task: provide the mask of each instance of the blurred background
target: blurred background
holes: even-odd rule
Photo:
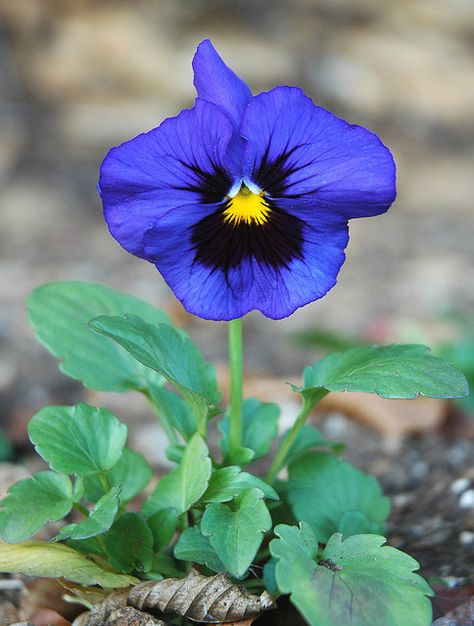
[[[337,286],[324,299],[302,309],[289,319],[275,323],[254,312],[246,321],[248,368],[255,374],[294,380],[319,349],[360,341],[422,341],[447,354],[474,378],[474,208],[474,6],[471,0],[134,0],[0,0],[0,420],[17,448],[25,444],[25,424],[35,410],[47,403],[71,403],[83,396],[78,385],[59,374],[55,361],[36,343],[23,315],[29,290],[47,281],[70,279],[97,281],[145,298],[168,310],[180,324],[186,325],[209,359],[224,359],[226,351],[226,326],[187,317],[153,266],[126,253],[108,234],[95,188],[99,164],[109,148],[151,128],[194,102],[191,62],[197,43],[209,36],[224,59],[257,93],[280,84],[299,84],[314,101],[350,121],[370,127],[392,150],[398,165],[398,200],[385,216],[351,222],[351,240]],[[412,457],[396,457],[401,447],[389,442],[385,447],[396,461],[398,475],[388,463],[367,467],[370,454],[382,444],[370,431],[354,431],[336,415],[328,425],[330,435],[363,443],[359,462],[384,479],[384,488],[398,493],[419,486],[437,463],[446,493],[451,482],[463,477],[465,491],[474,480],[467,430],[405,449]],[[468,522],[446,522],[452,547],[474,542],[474,513]],[[400,411],[390,418],[380,414],[375,406],[373,421],[385,435],[423,431],[424,426],[401,428]],[[274,389],[268,381],[266,387],[252,390],[270,400]],[[148,420],[144,437],[158,447],[160,438],[150,440]],[[430,508],[415,491],[411,498]],[[454,508],[461,492],[452,492]],[[447,508],[436,491],[440,509]],[[427,429],[441,422],[433,417]],[[147,454],[156,459],[156,448]]]
[[[191,60],[198,41],[209,36],[228,64],[247,81],[255,93],[280,84],[299,84],[314,101],[353,122],[363,124],[376,131],[393,151],[398,165],[398,200],[387,215],[351,222],[351,243],[337,286],[325,299],[308,306],[284,322],[269,322],[258,314],[251,314],[247,329],[261,340],[248,347],[250,363],[277,371],[298,369],[303,361],[280,351],[274,335],[315,325],[362,334],[375,324],[408,319],[425,325],[446,308],[472,313],[474,301],[473,243],[474,209],[474,6],[471,0],[272,0],[136,0],[0,0],[0,336],[3,342],[0,364],[0,390],[12,381],[22,358],[34,352],[24,318],[25,299],[32,287],[58,278],[99,281],[146,298],[159,305],[180,310],[154,267],[125,253],[108,234],[95,188],[99,163],[108,149],[193,104]],[[213,338],[206,353],[211,357],[225,352],[225,333],[221,325],[195,321],[199,334]]]

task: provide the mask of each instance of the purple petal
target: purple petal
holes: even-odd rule
[[[194,78],[194,83],[199,97],[218,106],[228,116],[236,130],[239,128],[243,113],[252,96],[248,87],[222,60],[210,41],[206,39],[199,44],[193,60]]]
[[[226,164],[225,153],[232,135],[232,127],[227,117],[213,104],[197,99],[194,109],[182,111],[177,117],[167,119],[158,127],[110,150],[102,163],[99,184],[104,210],[104,215],[112,235],[127,250],[140,257],[148,258],[143,246],[144,234],[165,214],[184,204],[201,205],[206,176],[219,170],[222,189],[217,189],[220,201],[232,183]]]
[[[293,205],[316,211],[336,212],[345,219],[376,215],[387,211],[395,197],[395,164],[391,154],[378,137],[363,127],[349,124],[322,108],[314,105],[298,87],[279,87],[254,97],[246,109],[241,127],[241,133],[248,141],[246,156],[246,175],[274,198],[287,198]]]

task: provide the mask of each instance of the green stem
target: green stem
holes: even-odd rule
[[[230,458],[241,447],[243,432],[242,416],[243,400],[243,350],[242,327],[242,320],[239,318],[229,322],[229,357],[230,381]]]
[[[302,408],[296,419],[295,423],[282,442],[275,456],[266,476],[266,482],[272,484],[276,478],[280,470],[285,465],[286,457],[294,442],[300,430],[315,407],[328,392],[324,390],[321,390],[309,396],[304,396]]]
[[[89,511],[86,507],[78,502],[77,502],[73,505],[76,510],[77,510],[87,517],[88,517],[90,512]]]
[[[106,471],[105,471],[98,473],[99,480],[103,489],[105,494],[109,492],[112,489],[109,479],[108,475]]]

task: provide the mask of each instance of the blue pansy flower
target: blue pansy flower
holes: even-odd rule
[[[345,256],[349,219],[377,215],[387,211],[395,196],[395,166],[391,153],[374,134],[365,128],[347,123],[311,101],[299,88],[282,85],[253,97],[246,84],[226,66],[208,39],[200,43],[193,61],[194,81],[198,96],[193,107],[163,122],[160,126],[109,151],[101,167],[99,187],[110,233],[127,251],[154,263],[186,310],[209,320],[232,320],[256,309],[272,319],[284,318],[302,306],[325,295],[334,285]]]

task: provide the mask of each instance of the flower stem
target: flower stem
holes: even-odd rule
[[[243,431],[242,417],[243,397],[243,353],[242,322],[241,318],[229,321],[229,357],[230,381],[230,458],[241,447]]]
[[[274,458],[266,476],[266,482],[272,484],[276,478],[279,472],[285,464],[286,458],[299,432],[314,408],[328,392],[323,389],[309,396],[303,396],[303,405],[300,412],[297,417],[293,426],[284,438]]]

